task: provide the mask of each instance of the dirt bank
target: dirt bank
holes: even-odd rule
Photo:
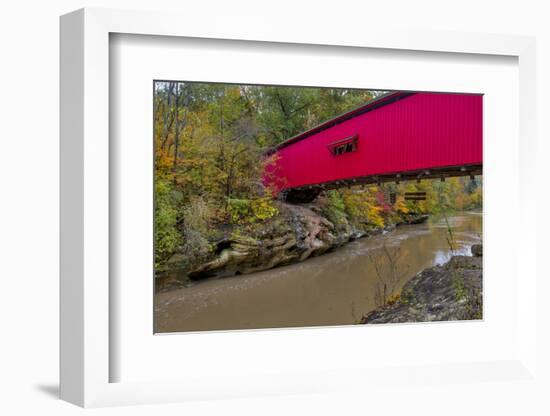
[[[364,316],[361,322],[365,324],[416,322],[482,319],[482,250],[481,245],[473,245],[472,250],[473,256],[454,256],[446,264],[426,269],[414,277],[404,286],[398,299],[391,304],[382,307]]]

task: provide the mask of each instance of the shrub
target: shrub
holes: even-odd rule
[[[384,220],[382,216],[383,208],[378,202],[378,191],[376,187],[370,187],[370,188],[362,192],[345,191],[343,195],[343,203],[344,201],[346,211],[351,219],[363,223],[367,223],[377,227],[384,227]]]
[[[262,221],[273,217],[278,214],[278,210],[273,204],[271,196],[266,196],[251,201],[250,206],[252,210],[253,215],[252,220],[255,221],[257,220]]]
[[[202,256],[210,252],[211,247],[208,241],[208,237],[211,233],[211,229],[210,225],[213,214],[212,210],[206,201],[201,197],[196,197],[191,199],[189,203],[183,211],[184,215],[183,227],[184,231],[184,252],[190,256]]]
[[[266,196],[253,199],[244,199],[228,198],[228,210],[232,222],[240,224],[247,223],[252,223],[264,221],[278,215],[279,211],[274,205],[271,196]]]
[[[481,187],[477,187],[470,196],[471,200],[471,205],[469,205],[473,208],[477,208],[482,206],[482,189]]]
[[[247,217],[250,211],[250,200],[246,199],[228,198],[228,211],[230,215],[231,221],[234,223],[239,223],[243,221],[243,219]]]
[[[163,261],[173,254],[181,240],[181,236],[176,227],[177,221],[177,213],[172,196],[172,188],[170,182],[163,180],[158,180],[155,185],[155,194],[156,198],[155,202],[155,265],[157,266]]]
[[[345,210],[345,206],[344,201],[339,191],[335,190],[330,190],[326,192],[326,203],[322,208],[325,215],[330,221],[336,224],[339,224],[347,222],[347,216]]]

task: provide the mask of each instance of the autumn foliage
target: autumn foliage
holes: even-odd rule
[[[226,230],[244,232],[247,228],[275,218],[280,214],[271,189],[264,188],[265,167],[272,162],[266,155],[267,149],[296,134],[366,102],[380,94],[376,91],[323,88],[304,88],[174,82],[154,82],[155,207],[155,264],[158,269],[176,252],[194,256],[208,255],[214,248],[213,242]],[[425,181],[421,183],[385,184],[364,188],[355,187],[326,192],[325,214],[332,222],[346,221],[372,228],[381,227],[395,220],[396,216],[414,213],[437,213],[444,209],[465,209],[481,206],[481,188],[479,179],[473,182],[468,179],[456,178],[445,182]],[[400,195],[395,204],[389,204],[388,194],[395,191],[398,195],[411,190],[427,191],[428,200],[420,202],[404,201]]]

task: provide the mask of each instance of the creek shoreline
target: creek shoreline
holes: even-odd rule
[[[360,322],[362,324],[376,324],[445,321],[468,320],[478,320],[483,318],[483,290],[482,279],[483,269],[482,244],[476,244],[471,247],[472,256],[458,255],[452,256],[447,263],[425,269],[412,278],[404,285],[397,298],[363,316]]]
[[[390,248],[392,253],[399,248],[402,254],[398,264],[398,281],[394,286],[388,280],[388,302],[393,301],[408,281],[436,265],[445,265],[453,255],[469,255],[472,246],[481,242],[481,214],[468,211],[450,214],[447,218],[456,239],[456,248],[454,252],[450,251],[447,241],[447,221],[437,216],[431,217],[428,223],[417,225],[403,225],[390,232],[351,242],[331,252],[300,262],[248,275],[214,279],[208,279],[155,294],[155,332],[170,332],[300,327],[354,325],[360,324],[363,317],[380,307],[377,295],[386,278],[392,279],[387,273],[377,274],[375,264],[387,265],[387,258],[383,246]],[[437,312],[439,302],[430,302],[432,312]],[[459,294],[464,291],[457,279],[455,284]],[[451,294],[454,287],[443,285]],[[404,322],[416,322],[412,319],[400,319]],[[437,279],[427,280],[433,284]]]
[[[346,219],[337,221],[325,215],[318,203],[294,204],[279,202],[277,207],[280,213],[275,219],[256,225],[246,233],[231,231],[227,231],[211,242],[213,248],[208,254],[191,257],[182,252],[175,253],[156,277],[157,291],[162,292],[193,284],[198,281],[253,273],[304,261],[309,258],[316,257],[335,250],[353,241],[389,232],[403,224],[422,224],[430,217],[426,214],[395,214],[387,218],[383,227],[366,222],[353,222]]]

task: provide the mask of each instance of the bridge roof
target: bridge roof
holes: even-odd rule
[[[390,104],[414,94],[409,92],[391,92],[383,95],[367,103],[349,111],[326,121],[310,129],[300,133],[284,141],[270,149],[268,154],[288,146],[296,142],[316,134],[335,125],[339,124],[345,121],[384,106]]]

